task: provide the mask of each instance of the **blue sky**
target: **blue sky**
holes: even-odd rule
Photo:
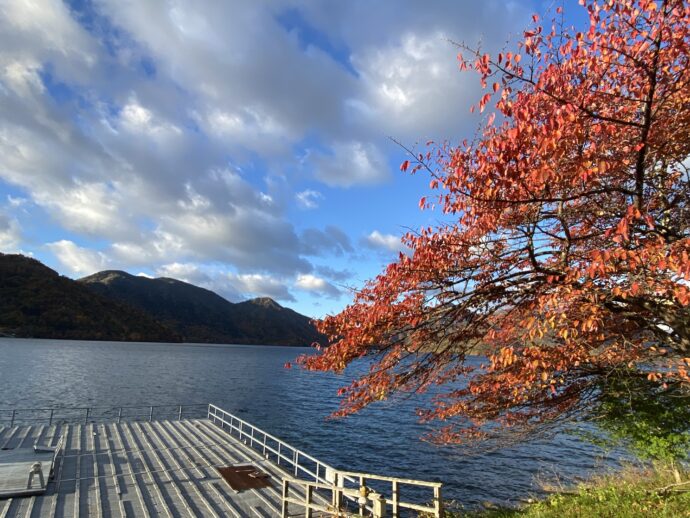
[[[351,300],[350,291],[378,272],[400,252],[399,237],[406,231],[436,222],[440,214],[418,211],[418,199],[427,192],[428,178],[398,172],[405,155],[389,136],[411,147],[431,139],[457,142],[472,135],[480,120],[469,113],[469,106],[480,97],[476,76],[457,71],[456,50],[448,40],[480,43],[485,50],[497,51],[529,25],[531,14],[548,8],[536,1],[386,1],[310,2],[295,0],[263,2],[76,0],[70,2],[5,0],[0,7],[0,251],[30,254],[73,279],[105,269],[121,269],[137,274],[174,277],[206,287],[233,301],[267,295],[311,317],[339,311]],[[566,3],[568,13],[579,10],[574,1]]]

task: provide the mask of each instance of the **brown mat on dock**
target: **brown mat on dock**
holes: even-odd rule
[[[232,489],[236,491],[240,491],[250,489],[258,489],[272,486],[270,480],[270,476],[264,472],[251,465],[243,465],[239,466],[218,467],[217,470],[225,481],[229,484]]]

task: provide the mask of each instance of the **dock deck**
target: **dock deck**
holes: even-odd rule
[[[54,477],[44,495],[0,500],[0,517],[70,517],[74,516],[131,517],[162,516],[279,516],[281,507],[281,480],[287,473],[206,419],[176,421],[98,423],[0,428],[0,446],[7,449],[37,443],[50,446],[55,445],[60,435],[64,436],[63,453],[57,464]],[[235,493],[213,466],[252,463],[271,476],[272,486]]]
[[[391,485],[393,495],[388,499],[372,491],[382,506],[392,505],[393,516],[401,516],[402,509],[426,511],[441,516],[440,483],[407,480],[339,471],[217,407],[208,405],[208,418],[152,420],[153,406],[148,420],[114,420],[110,422],[89,421],[89,409],[81,422],[57,422],[51,409],[49,422],[30,425],[16,424],[14,410],[10,426],[0,426],[0,450],[11,450],[35,446],[52,447],[59,446],[53,473],[44,493],[32,496],[17,496],[0,500],[0,518],[19,517],[109,517],[204,516],[217,517],[332,516],[335,502],[342,517],[365,510],[356,503],[359,489],[372,481]],[[235,491],[216,469],[220,467],[250,465],[267,476],[258,487]],[[402,502],[399,497],[399,484],[421,485],[433,489],[436,504],[431,507]]]

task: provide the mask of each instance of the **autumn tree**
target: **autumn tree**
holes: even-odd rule
[[[403,163],[400,169],[430,174],[430,194],[419,201],[423,209],[441,209],[445,223],[406,234],[403,239],[409,250],[356,293],[353,302],[340,313],[319,322],[330,341],[317,353],[298,360],[307,369],[341,371],[353,361],[369,356],[371,369],[342,390],[341,416],[400,391],[422,391],[439,384],[443,393],[419,413],[423,420],[439,422],[433,439],[446,443],[490,438],[503,431],[515,438],[571,417],[607,413],[606,387],[619,387],[622,379],[642,379],[652,384],[651,395],[673,390],[679,404],[688,405],[690,350],[690,62],[690,6],[686,1],[610,0],[582,3],[589,16],[589,28],[582,33],[563,25],[559,8],[550,23],[542,25],[537,16],[515,51],[491,56],[461,46],[460,68],[476,70],[485,92],[476,107],[487,116],[475,139],[455,146],[433,144]],[[480,351],[486,359],[480,365],[472,357]]]

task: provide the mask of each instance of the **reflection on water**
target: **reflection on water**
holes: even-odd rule
[[[471,506],[482,502],[511,503],[539,491],[534,475],[552,478],[555,472],[565,479],[584,476],[601,465],[593,448],[569,436],[469,458],[450,448],[433,446],[418,440],[427,428],[416,422],[414,411],[420,399],[411,398],[395,403],[383,402],[345,420],[326,420],[327,416],[337,407],[336,389],[345,382],[343,378],[335,375],[283,369],[283,365],[305,351],[295,348],[244,346],[228,346],[5,339],[0,338],[0,408],[68,406],[110,406],[212,403],[241,416],[297,447],[337,467],[423,479],[440,479],[445,483],[444,496]]]

